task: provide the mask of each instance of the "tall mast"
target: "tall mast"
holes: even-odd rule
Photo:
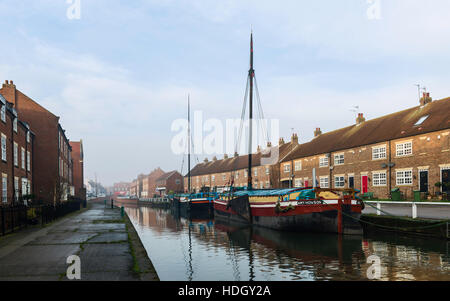
[[[252,125],[253,117],[253,80],[254,76],[253,61],[253,35],[251,32],[250,51],[250,59],[249,80],[250,84],[249,97],[249,146],[248,153],[249,151],[248,170],[248,189],[251,190],[253,189],[252,184],[252,137],[253,123]]]
[[[191,191],[191,176],[190,157],[190,153],[191,149],[190,142],[191,144],[190,125],[190,97],[188,93],[188,193],[192,192]]]

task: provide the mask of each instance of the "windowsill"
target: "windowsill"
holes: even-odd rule
[[[380,158],[376,159],[372,158],[372,161],[376,161],[387,160],[387,158]]]
[[[407,155],[402,155],[400,156],[396,155],[395,158],[403,158],[412,157],[413,155],[414,154],[409,154]]]

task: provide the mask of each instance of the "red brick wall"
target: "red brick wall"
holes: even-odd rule
[[[53,203],[55,200],[55,190],[57,186],[59,174],[58,165],[58,130],[59,118],[41,106],[23,93],[16,89],[14,84],[9,83],[3,85],[0,93],[10,102],[12,102],[21,119],[30,125],[31,130],[35,133],[34,154],[34,172],[39,175],[34,177],[34,191],[38,199],[48,203]]]
[[[73,165],[73,185],[75,188],[75,197],[82,199],[86,199],[86,196],[84,188],[84,166],[82,150],[82,141],[78,142],[72,141],[71,140],[70,145],[72,148],[72,153],[71,153]]]

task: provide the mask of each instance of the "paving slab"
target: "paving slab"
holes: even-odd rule
[[[68,216],[43,228],[35,230],[28,230],[22,233],[15,234],[7,239],[0,242],[0,281],[11,280],[31,281],[62,280],[68,280],[65,276],[69,265],[65,262],[70,255],[78,255],[81,262],[81,272],[82,280],[126,280],[126,281],[147,279],[158,280],[157,273],[146,268],[144,273],[138,274],[133,268],[143,262],[148,266],[153,266],[147,257],[138,252],[137,260],[132,254],[131,244],[140,251],[143,247],[137,244],[136,236],[133,231],[131,240],[125,222],[129,223],[129,219],[120,217],[120,210],[97,204],[85,211]]]

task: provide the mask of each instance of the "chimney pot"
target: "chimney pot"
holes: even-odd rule
[[[281,137],[279,140],[279,145],[283,145],[285,143],[283,138]]]
[[[315,132],[314,133],[314,137],[317,137],[322,134],[321,129],[320,128],[316,128]]]
[[[272,147],[272,143],[270,142],[268,142],[267,145],[268,148]]]
[[[356,124],[360,124],[364,122],[365,122],[364,114],[363,113],[359,113],[358,116],[358,118],[356,120]]]
[[[224,159],[228,159],[228,157],[229,159],[228,154],[224,154]]]

